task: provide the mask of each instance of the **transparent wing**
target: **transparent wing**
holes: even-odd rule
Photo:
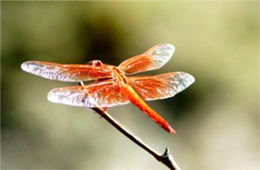
[[[140,96],[143,100],[150,100],[163,99],[171,97],[182,91],[192,84],[195,80],[193,76],[187,73],[179,72],[170,72],[172,73],[168,73],[155,76],[138,76],[130,77],[128,78],[128,82],[133,88]]]
[[[120,69],[126,73],[124,74],[132,74],[140,72],[148,71],[158,69],[168,62],[175,50],[174,46],[170,44],[159,44],[151,48],[142,54],[138,55],[127,60],[121,63],[119,66]]]
[[[58,80],[62,81],[75,82],[85,81],[95,79],[111,77],[111,66],[107,65],[95,66],[87,64],[59,64],[46,62],[36,61],[26,61],[28,62],[24,62],[21,66],[22,70],[41,77],[53,80]]]
[[[97,103],[100,107],[110,107],[118,105],[121,105],[129,103],[127,96],[124,96],[122,92],[119,84],[110,80],[105,80],[107,81],[102,81],[88,85],[84,86],[74,86],[54,89],[49,92],[48,95],[48,100],[54,103],[59,103],[68,105],[79,106],[83,106],[92,108],[96,106]]]

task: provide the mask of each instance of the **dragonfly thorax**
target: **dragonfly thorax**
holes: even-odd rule
[[[98,60],[93,60],[91,61],[90,62],[89,60],[88,65],[97,66],[102,66],[103,65],[102,61]]]
[[[116,67],[113,67],[113,77],[120,82],[128,83],[127,82],[126,78],[123,73],[123,72]]]

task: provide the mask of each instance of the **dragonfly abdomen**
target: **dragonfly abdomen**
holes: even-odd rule
[[[136,105],[136,106],[148,116],[155,122],[164,129],[170,133],[176,134],[174,133],[176,133],[174,129],[157,113],[143,101],[139,95],[134,91],[132,87],[126,84],[123,84],[122,86],[123,90],[122,90],[128,98],[132,104]]]

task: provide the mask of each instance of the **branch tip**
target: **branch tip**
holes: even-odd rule
[[[162,157],[168,157],[169,155],[169,149],[170,148],[166,147],[165,151],[162,155]]]

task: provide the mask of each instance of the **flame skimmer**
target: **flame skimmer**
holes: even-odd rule
[[[173,96],[182,91],[193,83],[195,80],[193,76],[187,73],[181,72],[173,72],[152,76],[137,76],[127,77],[124,75],[129,75],[141,72],[158,69],[168,62],[175,50],[174,46],[170,44],[158,44],[142,54],[133,57],[126,60],[116,67],[116,66],[104,64],[99,60],[94,60],[86,64],[60,64],[37,61],[30,61],[24,62],[20,67],[25,71],[48,79],[71,82],[81,82],[91,80],[97,80],[96,82],[83,86],[74,86],[57,88],[52,90],[48,93],[48,100],[55,103],[59,103],[76,106],[83,106],[91,108],[95,107],[97,105],[101,107],[109,107],[126,104],[130,102],[138,107],[142,111],[148,115],[151,119],[168,132],[175,134],[175,130],[157,113],[144,102],[145,101],[168,98]]]

